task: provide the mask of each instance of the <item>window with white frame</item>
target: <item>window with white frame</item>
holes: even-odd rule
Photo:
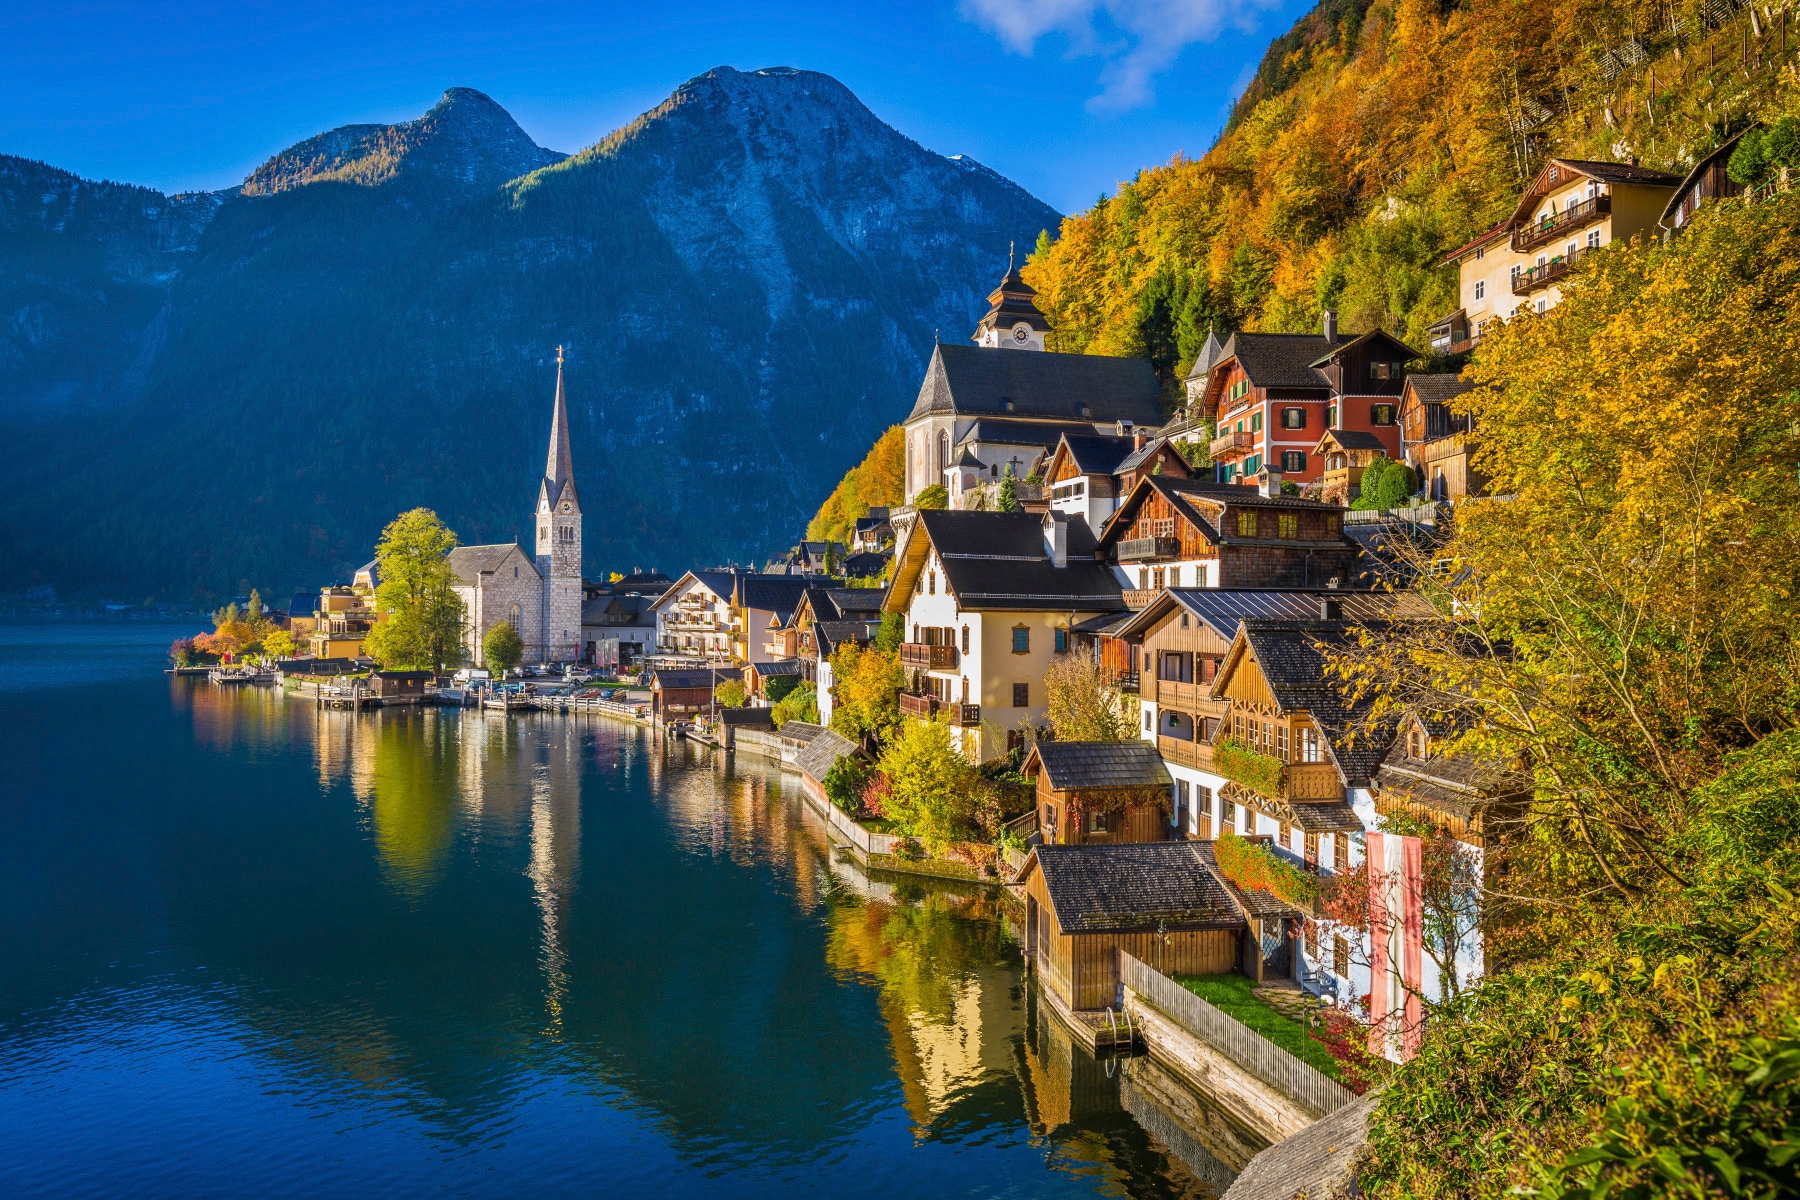
[[[1477,280],[1473,286],[1473,298],[1478,301],[1485,299],[1485,280]]]

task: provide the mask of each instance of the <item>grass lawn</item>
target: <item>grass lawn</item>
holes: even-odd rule
[[[1312,1038],[1304,1025],[1264,1003],[1253,994],[1254,983],[1246,977],[1229,974],[1208,976],[1175,976],[1176,981],[1220,1010],[1334,1080],[1346,1083],[1346,1076],[1340,1064],[1325,1046]]]

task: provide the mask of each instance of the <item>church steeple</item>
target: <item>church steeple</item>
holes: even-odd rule
[[[574,511],[579,512],[579,504],[574,483],[568,419],[563,378],[564,349],[560,344],[557,348],[557,374],[551,431],[542,499],[555,507],[565,498],[573,505]]]
[[[990,308],[978,324],[972,340],[984,347],[1044,350],[1048,324],[1035,303],[1035,290],[1024,281],[1009,246],[1009,267],[999,286],[988,297]]]

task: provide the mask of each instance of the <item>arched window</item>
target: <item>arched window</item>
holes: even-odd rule
[[[947,432],[940,431],[938,435],[938,445],[937,468],[940,475],[949,466],[949,438]]]
[[[521,629],[521,608],[519,604],[514,603],[510,606],[507,617],[507,620],[513,627],[517,631]]]

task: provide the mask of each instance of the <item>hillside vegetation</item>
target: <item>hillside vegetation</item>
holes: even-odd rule
[[[904,503],[905,473],[904,428],[896,424],[882,434],[865,458],[844,476],[809,523],[805,536],[810,540],[833,540],[847,544],[856,520],[866,514],[871,507],[897,507]]]
[[[1800,41],[1783,6],[1739,8],[1728,0],[1603,0],[1581,5],[1525,4],[1502,0],[1441,4],[1426,0],[1326,0],[1272,46],[1219,141],[1203,156],[1145,170],[1086,212],[1066,218],[1055,241],[1043,237],[1024,272],[1054,330],[1053,349],[1151,357],[1166,382],[1189,368],[1208,329],[1314,330],[1322,308],[1336,308],[1349,331],[1382,326],[1423,348],[1427,324],[1457,307],[1455,270],[1439,266],[1442,255],[1507,216],[1523,184],[1552,156],[1624,160],[1677,173],[1767,104]]]

